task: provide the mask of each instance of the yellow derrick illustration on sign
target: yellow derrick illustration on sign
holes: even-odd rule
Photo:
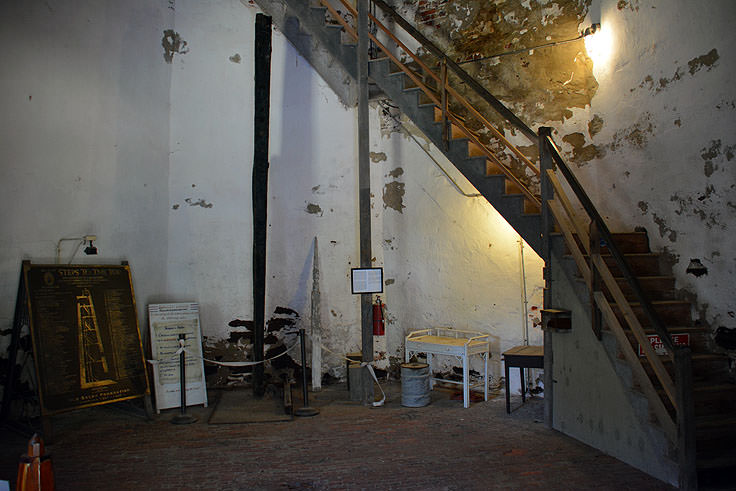
[[[77,308],[79,332],[80,387],[84,389],[114,384],[115,380],[109,378],[109,366],[100,334],[97,318],[90,291],[86,288],[82,290],[82,294],[77,296]]]

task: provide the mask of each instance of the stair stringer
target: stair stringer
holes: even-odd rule
[[[564,241],[559,235],[552,238],[551,272],[552,276],[552,306],[572,311],[572,329],[568,332],[553,333],[552,338],[554,358],[552,371],[555,384],[553,390],[553,428],[611,455],[661,480],[677,486],[679,474],[675,445],[651,417],[648,399],[635,388],[635,381],[629,365],[618,356],[619,350],[618,342],[612,334],[605,331],[601,342],[593,334],[589,294],[586,286],[577,279],[577,268],[573,261],[564,255]]]
[[[265,14],[271,16],[274,23],[296,49],[311,65],[336,94],[342,103],[349,107],[357,106],[358,96],[357,71],[357,56],[349,56],[350,52],[355,52],[355,46],[340,44],[340,30],[336,29],[331,34],[325,26],[324,21],[320,24],[313,16],[308,2],[281,0],[255,0]]]

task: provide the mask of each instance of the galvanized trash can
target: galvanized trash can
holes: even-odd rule
[[[424,407],[430,403],[430,382],[429,365],[425,363],[405,363],[401,365],[401,376],[402,392],[401,405],[407,407]]]

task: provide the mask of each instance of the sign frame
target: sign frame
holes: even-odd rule
[[[25,292],[39,405],[42,417],[83,408],[149,396],[150,391],[139,327],[131,273],[129,265],[89,265],[33,264],[29,261],[23,261],[21,279]]]
[[[351,290],[353,294],[366,294],[383,293],[383,267],[372,267],[370,268],[351,268]]]
[[[158,415],[162,409],[181,407],[180,357],[175,354],[179,348],[178,334],[186,334],[185,342],[186,405],[190,406],[202,404],[206,408],[208,404],[202,345],[201,325],[199,315],[199,304],[195,302],[148,304],[149,320],[149,333],[151,346],[153,373],[153,383],[156,401],[156,411]]]

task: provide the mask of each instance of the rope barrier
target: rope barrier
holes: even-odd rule
[[[252,366],[271,361],[285,355],[295,348],[299,343],[295,343],[283,352],[275,356],[268,359],[257,361],[219,361],[207,359],[192,352],[184,346],[184,340],[179,340],[179,348],[171,357],[160,359],[150,359],[146,361],[154,367],[162,363],[171,363],[178,362],[179,355],[183,352],[196,359],[200,359],[208,363],[228,367],[237,367]],[[367,367],[370,374],[374,381],[378,386],[382,394],[381,400],[372,402],[372,407],[379,407],[384,405],[386,399],[386,395],[378,380],[372,365],[368,362],[361,362],[360,367]],[[329,349],[323,343],[319,343],[322,348],[332,354],[351,362],[356,362],[348,358]]]

